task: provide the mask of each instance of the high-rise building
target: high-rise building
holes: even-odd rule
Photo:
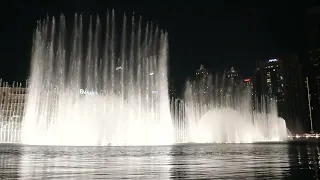
[[[261,111],[263,106],[263,103],[267,94],[267,90],[268,88],[266,78],[267,80],[267,75],[265,66],[264,62],[260,61],[259,62],[256,69],[255,70],[253,78],[253,85],[254,107],[253,109],[256,111]]]
[[[241,85],[242,81],[241,82],[242,78],[239,75],[238,71],[233,68],[235,67],[231,67],[230,70],[227,71],[228,86],[229,85],[230,85],[234,87],[239,87]]]
[[[240,94],[239,93],[241,92],[243,85],[243,80],[241,76],[239,76],[239,72],[233,67],[232,67],[227,71],[226,78],[226,91],[227,95],[233,96],[236,93]]]
[[[285,112],[284,97],[285,90],[284,83],[284,73],[282,68],[283,66],[283,61],[276,59],[271,59],[265,62],[266,75],[267,91],[267,95],[270,99],[272,97],[276,98],[278,109],[278,114],[280,117],[284,117]]]
[[[207,93],[208,89],[208,87],[207,80],[208,82],[209,73],[207,69],[205,69],[203,65],[200,65],[200,67],[196,72],[196,80],[199,84],[198,85],[200,89],[204,94]]]
[[[308,95],[310,98],[310,104],[307,106],[310,110],[309,118],[312,123],[313,127],[312,127],[315,132],[320,132],[320,120],[319,122],[320,116],[320,6],[316,7],[313,7],[308,10],[306,18],[306,39],[307,41],[304,47],[308,47],[307,48],[304,54],[304,73],[308,80]],[[311,130],[311,125],[310,128]]]
[[[309,51],[308,56],[308,63],[306,66],[306,76],[308,77],[308,81],[310,100],[311,116],[310,118],[313,122],[313,130],[317,132],[320,132],[320,121],[316,121],[320,119],[320,49],[317,50]]]
[[[252,87],[252,83],[250,78],[246,78],[243,80],[244,82],[243,84],[244,88],[251,88]]]
[[[253,91],[253,83],[251,79],[250,78],[247,78],[243,79],[243,93],[245,94],[250,93],[251,97],[252,105],[252,110],[254,110],[255,99]]]
[[[283,62],[282,63],[281,71],[284,79],[284,104],[283,102],[284,107],[283,109],[284,113],[283,118],[287,121],[287,125],[290,130],[297,133],[310,132],[310,122],[308,118],[307,103],[307,97],[305,79],[303,74],[302,67],[298,60],[298,56],[295,54],[290,55],[282,56],[278,60]]]
[[[302,73],[302,68],[298,61],[298,57],[295,55],[285,55],[275,59],[271,59],[265,62],[260,64],[255,73],[254,82],[254,87],[253,91],[256,98],[256,102],[258,102],[258,105],[256,105],[255,109],[259,110],[261,102],[262,104],[267,99],[263,99],[263,97],[268,98],[275,98],[277,104],[278,112],[278,116],[284,118],[290,131],[294,133],[300,133],[308,131],[308,122],[306,104],[307,104],[305,86],[304,81],[304,77]]]
[[[13,85],[9,85],[7,82],[3,82],[1,78],[0,81],[0,121],[6,120],[7,121],[11,120],[16,119],[22,120],[23,115],[27,96],[27,88],[23,87],[22,87],[21,83],[14,83]]]
[[[200,67],[196,72],[196,79],[201,81],[202,80],[207,77],[208,77],[209,73],[207,69],[205,69],[203,65],[200,65]]]

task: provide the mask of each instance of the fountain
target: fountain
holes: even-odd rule
[[[181,99],[172,98],[171,101],[171,110],[174,127],[174,135],[175,143],[182,143],[186,142],[187,133],[186,129],[185,112],[185,105],[183,100]]]
[[[166,33],[157,29],[152,23],[143,28],[141,18],[137,24],[133,16],[131,23],[127,23],[127,18],[124,14],[122,28],[121,43],[117,44],[116,28],[114,11],[106,15],[105,24],[100,22],[103,17],[89,18],[89,27],[85,28],[85,19],[80,15],[75,15],[72,32],[67,24],[65,18],[62,14],[58,20],[48,18],[38,22],[36,31],[35,29],[32,56],[32,65],[28,97],[25,113],[22,125],[22,143],[32,145],[98,146],[103,145],[121,146],[132,145],[165,145],[174,143],[169,101],[167,79],[167,51],[168,41]]]
[[[277,116],[277,107],[274,98],[262,98],[261,103],[252,103],[252,96],[251,87],[243,88],[237,88],[227,83],[225,79],[219,80],[218,75],[213,81],[213,76],[208,75],[197,81],[188,81],[186,85],[185,94],[185,101],[181,110],[183,110],[182,116],[176,115],[177,122],[181,122],[181,116],[184,120],[183,123],[177,123],[180,125],[176,127],[176,132],[185,132],[179,135],[179,143],[246,143],[272,141],[282,141],[287,139],[289,133],[286,127],[285,121]],[[252,109],[254,104],[256,108],[255,112]],[[175,110],[180,114],[179,110]]]
[[[139,145],[167,145],[175,143],[250,143],[260,141],[278,141],[285,140],[288,136],[285,121],[277,116],[276,101],[272,98],[264,98],[258,103],[252,103],[252,95],[250,89],[240,89],[228,84],[224,78],[213,80],[213,76],[207,75],[197,81],[187,81],[184,99],[173,99],[170,104],[168,93],[167,70],[167,52],[168,40],[167,33],[161,31],[151,23],[143,28],[141,19],[137,22],[133,15],[131,23],[127,23],[127,17],[123,15],[122,34],[118,40],[114,11],[106,15],[105,19],[98,16],[87,20],[80,15],[75,15],[71,29],[66,22],[65,18],[62,14],[59,20],[48,18],[38,22],[34,35],[31,67],[31,75],[27,85],[28,91],[27,98],[20,98],[26,91],[21,88],[21,84],[13,84],[12,90],[0,80],[1,87],[0,91],[6,94],[6,103],[0,103],[0,142],[21,143],[31,145],[99,146],[106,145],[116,146]],[[251,110],[254,104],[255,110]],[[100,19],[104,19],[103,24]]]

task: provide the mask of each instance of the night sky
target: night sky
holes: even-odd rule
[[[36,21],[48,15],[58,15],[62,13],[68,16],[73,16],[75,12],[93,14],[104,13],[109,9],[114,8],[116,13],[120,17],[125,12],[130,16],[134,11],[136,15],[141,15],[145,20],[157,22],[161,28],[165,29],[169,34],[169,69],[170,77],[181,85],[188,76],[193,76],[201,64],[213,71],[222,71],[228,67],[233,66],[240,71],[240,75],[246,77],[252,75],[257,60],[266,60],[284,53],[297,52],[304,48],[304,22],[307,8],[316,5],[315,1],[247,1],[243,2],[222,0],[212,1],[186,1],[135,1],[107,0],[101,1],[93,0],[83,1],[85,0],[43,1],[12,1],[8,4],[2,5],[0,43],[1,49],[0,77],[7,81],[23,81],[28,77],[33,31],[36,26]]]

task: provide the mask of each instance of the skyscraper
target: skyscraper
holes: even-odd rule
[[[243,80],[243,93],[246,94],[250,94],[251,96],[252,110],[254,110],[255,99],[253,91],[253,83],[251,79],[250,78],[246,78],[244,79]]]
[[[209,74],[207,70],[208,69],[205,69],[203,65],[200,65],[200,67],[196,72],[196,78],[197,80],[201,80],[208,76]]]
[[[290,54],[283,56],[279,57],[279,61],[282,61],[281,72],[283,76],[284,80],[284,101],[283,106],[284,104],[283,112],[284,110],[283,118],[287,121],[287,125],[290,130],[297,133],[310,132],[310,127],[307,112],[307,99],[305,79],[302,71],[302,67],[298,60],[298,56],[295,54]]]
[[[273,97],[276,98],[278,109],[278,113],[280,117],[284,117],[285,110],[284,99],[285,88],[284,85],[284,73],[282,68],[283,66],[283,61],[276,59],[271,59],[265,62],[266,75],[267,91],[267,96],[271,98]]]
[[[314,131],[319,132],[320,132],[320,122],[316,120],[320,119],[320,49],[317,50],[309,51],[308,56],[308,63],[306,67],[307,70],[306,75],[308,78],[309,91],[310,99],[311,117],[309,118],[313,120],[313,125]]]
[[[249,88],[251,87],[252,83],[250,78],[245,78],[244,81],[244,87]]]
[[[254,72],[253,81],[253,92],[254,100],[253,109],[256,111],[261,111],[264,104],[263,103],[267,94],[267,89],[266,73],[267,75],[266,70],[264,62],[260,61],[259,61],[257,65],[257,67]]]
[[[319,122],[320,116],[320,6],[316,7],[313,7],[308,10],[306,18],[306,44],[303,46],[307,47],[306,51],[306,55],[304,61],[305,76],[308,77],[308,81],[310,100],[310,109],[311,113],[308,118],[313,121],[313,130],[316,132],[320,132],[320,120]]]
[[[227,74],[228,84],[234,87],[236,87],[240,86],[241,82],[242,84],[241,80],[241,76],[240,78],[238,71],[235,70],[234,67],[231,67],[227,72]]]
[[[208,89],[207,82],[206,82],[208,79],[209,73],[207,69],[205,69],[203,65],[200,65],[200,67],[196,72],[196,79],[198,83],[201,83],[198,85],[200,89],[201,89],[204,94],[207,93]]]
[[[278,116],[284,118],[290,131],[294,133],[300,133],[308,131],[307,109],[306,92],[305,90],[304,77],[302,73],[302,68],[298,61],[298,57],[294,53],[289,55],[285,55],[275,59],[271,59],[265,62],[260,64],[255,73],[254,81],[254,89],[253,91],[256,98],[257,103],[255,109],[259,110],[261,108],[261,104],[267,99],[263,99],[263,97],[268,98],[275,98],[277,104],[278,112]]]

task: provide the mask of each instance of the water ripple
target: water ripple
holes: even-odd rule
[[[279,144],[212,144],[210,145],[168,146],[150,147],[48,147],[26,146],[16,147],[0,146],[0,179],[92,179],[204,179],[314,179],[318,179],[319,169],[319,163],[318,144],[301,145]]]

